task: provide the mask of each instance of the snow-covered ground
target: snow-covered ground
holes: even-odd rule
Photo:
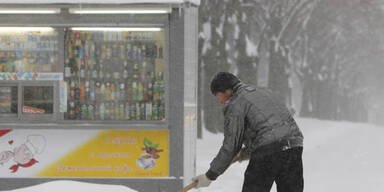
[[[62,181],[58,180],[60,181],[54,181],[45,183],[38,185],[10,191],[8,192],[138,192],[127,187],[120,185],[114,185],[96,184],[83,182],[71,181]]]
[[[323,121],[312,119],[304,119],[300,118],[296,120],[303,131],[305,137],[304,144],[304,166],[305,192],[338,192],[342,191],[355,192],[380,192],[384,191],[384,138],[384,127],[373,126],[375,125],[344,122]],[[15,190],[12,192],[65,192],[69,191],[74,192],[133,192],[135,191],[124,186],[83,183],[71,181],[55,181],[22,189]],[[233,164],[228,170],[207,188],[189,191],[192,192],[233,192],[241,191],[243,175],[248,162]],[[197,174],[204,173],[209,167],[209,163],[216,154],[222,142],[223,137],[222,134],[214,134],[204,131],[204,139],[197,141]],[[271,191],[276,191],[275,186]]]
[[[298,118],[297,121],[305,136],[304,143],[304,152],[303,156],[305,188],[304,191],[309,192],[338,192],[342,191],[355,192],[384,192],[384,127],[380,127],[367,124],[345,122],[323,121],[312,119],[306,119]],[[206,189],[194,190],[190,192],[232,192],[241,191],[243,178],[243,174],[247,166],[247,162],[232,165],[229,169]],[[204,132],[204,139],[197,142],[197,174],[203,173],[209,168],[209,164],[218,151],[224,136],[213,134],[208,132]],[[272,191],[276,191],[274,185]]]

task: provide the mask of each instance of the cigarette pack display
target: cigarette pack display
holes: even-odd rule
[[[4,31],[0,33],[0,72],[54,72],[58,71],[58,35],[56,31],[53,30],[48,32],[34,31],[23,32],[21,31],[16,32],[14,31],[4,32]]]

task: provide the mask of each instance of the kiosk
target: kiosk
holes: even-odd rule
[[[0,190],[9,190],[55,180],[73,180],[87,182],[124,185],[139,191],[176,191],[189,182],[195,174],[196,116],[197,108],[197,21],[199,1],[171,0],[120,0],[116,1],[76,0],[14,0],[7,3],[1,2],[0,9]]]

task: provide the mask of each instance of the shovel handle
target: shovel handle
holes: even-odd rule
[[[197,186],[197,182],[196,181],[188,185],[182,189],[177,192],[186,192],[196,187]]]
[[[196,187],[197,185],[197,181],[194,182],[188,185],[182,189],[177,192],[186,192]],[[232,164],[238,161],[239,160],[241,159],[239,158],[241,157],[237,156],[233,159]]]

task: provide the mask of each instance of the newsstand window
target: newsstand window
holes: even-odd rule
[[[0,89],[0,113],[1,115],[8,114],[15,114],[15,116],[18,112],[18,94],[17,90],[18,90],[17,86],[1,86]]]
[[[53,112],[53,104],[54,106],[53,97],[53,86],[24,86],[23,89],[23,107],[22,109],[24,114],[52,114]]]
[[[67,120],[162,120],[165,118],[165,86],[164,75],[166,62],[165,57],[165,35],[162,29],[150,31],[145,29],[121,28],[72,28],[66,30],[65,39],[65,57],[64,78],[67,84],[68,90],[67,111],[64,116]]]
[[[58,72],[58,33],[53,28],[47,27],[0,27],[0,72]]]

